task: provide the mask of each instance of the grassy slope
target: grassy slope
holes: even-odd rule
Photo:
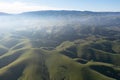
[[[110,63],[114,64],[118,66],[120,65],[119,59],[120,59],[119,49],[118,50],[119,45],[116,45],[120,43],[116,42],[109,42],[105,40],[99,40],[95,42],[95,41],[88,40],[87,42],[86,40],[84,41],[81,40],[79,41],[69,42],[71,41],[64,42],[59,46],[55,49],[60,52],[61,52],[61,53],[66,55],[72,58],[73,56],[77,58],[79,57],[80,58],[88,60],[91,60],[103,62]],[[111,46],[108,46],[108,44],[111,44]],[[106,45],[109,47],[108,49],[106,46]],[[112,53],[113,50],[114,53]],[[109,50],[110,52],[108,52]]]
[[[0,78],[1,80],[5,80],[9,79],[16,80],[16,78],[19,78],[19,80],[42,80],[47,77],[48,77],[47,79],[44,80],[49,80],[49,77],[51,80],[82,80],[115,80],[111,78],[109,78],[97,72],[92,70],[88,67],[85,65],[80,64],[67,57],[55,52],[50,54],[41,50],[31,49],[15,61],[10,64],[9,65],[4,67],[0,69]],[[47,54],[46,57],[42,54]],[[89,79],[87,78],[86,77],[86,76],[90,78]],[[45,62],[44,64],[44,60],[45,58]],[[38,52],[40,53],[35,53]],[[48,72],[47,70],[48,68]],[[17,74],[16,72],[17,70]]]
[[[9,52],[5,53],[4,55],[0,56],[0,60],[5,63],[7,63],[3,66],[1,66],[0,71],[0,80],[6,80],[10,79],[11,80],[44,80],[75,80],[114,80],[114,79],[107,77],[89,68],[90,67],[76,62],[70,58],[65,56],[61,54],[57,51],[48,51],[37,48],[32,48],[32,46],[29,42],[29,40],[24,40],[25,42],[23,43],[21,42],[15,45],[10,48]],[[13,60],[11,60],[11,62],[9,62],[9,64],[6,59],[9,59],[10,56]],[[13,59],[12,56],[14,56],[15,57],[16,55],[18,56],[16,58]],[[18,47],[19,45],[23,45],[22,47]],[[21,54],[19,56],[17,54]],[[5,62],[4,62],[5,60],[7,61]]]
[[[51,74],[50,75],[51,80],[60,80],[64,79],[65,80],[115,80],[111,78],[109,78],[95,71],[91,70],[88,66],[75,62],[71,59],[58,53],[59,54],[52,53],[54,54],[50,55],[51,56],[48,60],[48,64],[50,65],[48,65],[50,69],[49,69]],[[54,63],[49,63],[52,62]]]

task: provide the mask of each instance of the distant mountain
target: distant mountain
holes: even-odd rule
[[[100,16],[105,15],[120,15],[120,12],[99,12],[85,11],[76,11],[72,10],[74,11],[70,10],[72,11],[66,10],[48,10],[44,11],[37,11],[25,12],[19,15],[42,15],[46,16],[44,15],[48,16],[52,16],[55,15],[53,16],[66,15],[70,15],[73,16],[71,15],[78,16],[91,15],[102,15]]]
[[[58,11],[60,10],[56,11],[57,10],[53,11],[55,10],[50,10],[46,11],[38,11],[26,12],[18,15],[21,15],[19,16],[29,17],[29,18],[31,17],[41,19],[39,18],[43,18],[47,20],[49,19],[53,19],[56,20],[57,18],[57,21],[61,21],[60,20],[65,22],[66,23],[73,23],[77,24],[79,23],[80,25],[85,27],[86,26],[90,26],[88,27],[93,26],[97,27],[99,26],[101,27],[102,26],[106,27],[115,26],[119,27],[120,25],[120,12],[100,12],[84,11],[70,11],[64,10]]]
[[[0,16],[6,15],[10,15],[10,14],[2,12],[0,12]]]

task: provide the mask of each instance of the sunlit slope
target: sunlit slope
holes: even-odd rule
[[[8,50],[3,54],[0,56],[0,68],[6,66],[17,59],[23,54],[24,54],[25,51],[29,51],[27,50],[31,48],[31,46],[30,41],[27,39],[17,39],[9,37],[11,38],[7,39],[4,40],[4,38],[0,41],[2,41],[2,45],[6,47],[3,47]]]
[[[49,51],[38,48],[33,48],[30,40],[25,38],[26,39],[19,39],[16,44],[9,46],[8,51],[9,52],[6,52],[2,55],[0,57],[0,80],[115,80],[102,74],[90,68],[89,65],[82,64],[77,62],[66,56],[59,53],[59,51],[53,50],[54,51]],[[9,41],[11,41],[10,39]]]
[[[120,64],[119,59],[120,61],[120,56],[118,48],[120,46],[115,44],[119,44],[119,41],[108,41],[99,39],[95,41],[96,40],[92,40],[88,39],[90,40],[77,40],[73,42],[67,41],[63,42],[61,45],[56,48],[56,50],[60,52],[60,53],[69,57],[70,57],[77,62],[87,65],[92,69],[99,72],[100,73],[106,76],[114,78],[117,80],[119,80],[120,74],[119,76],[120,72],[120,67],[119,69]]]
[[[86,60],[89,61],[91,60],[101,62],[110,63],[115,65],[120,66],[120,61],[119,63],[120,57],[119,50],[120,44],[119,46],[119,41],[110,41],[99,39],[97,40],[77,40],[73,42],[67,41],[63,42],[61,45],[56,48],[56,50],[67,56],[68,56],[72,58],[81,58]]]
[[[115,80],[111,78],[109,78],[89,68],[88,66],[80,64],[76,62],[75,62],[69,58],[58,53],[50,54],[47,52],[43,51],[39,49],[31,49],[30,52],[27,52],[19,58],[13,62],[6,66],[0,69],[0,79],[3,80],[9,80],[7,79],[15,80],[19,79],[20,80],[64,80],[62,79],[67,80],[99,80]]]
[[[115,79],[109,78],[89,68],[88,65],[85,65],[75,62],[71,59],[67,57],[55,52],[57,54],[54,54],[54,53],[50,55],[52,57],[48,58],[48,61],[46,62],[50,64],[47,64],[49,66],[48,70],[50,71],[50,79],[53,80],[98,80],[100,79],[105,80],[107,79],[110,80],[108,79],[113,80]],[[51,63],[52,62],[54,63]]]

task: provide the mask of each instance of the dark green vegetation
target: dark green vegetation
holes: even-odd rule
[[[86,12],[72,11],[43,11],[39,12],[31,12],[15,15],[0,16],[0,17],[6,21],[7,25],[4,24],[4,22],[0,24],[0,26],[5,26],[1,28],[0,37],[0,80],[120,80],[120,13],[118,12],[114,13],[110,12],[106,13],[92,12],[84,11]],[[5,27],[8,26],[7,28]]]

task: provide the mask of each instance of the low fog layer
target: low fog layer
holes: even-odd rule
[[[119,11],[118,13],[111,12],[105,13],[99,12],[101,13],[97,12],[90,12],[84,11],[86,12],[74,11],[37,11],[33,12],[30,12],[19,14],[0,15],[0,28],[1,32],[8,31],[20,30],[24,30],[29,28],[36,29],[41,29],[46,27],[48,29],[55,27],[66,26],[79,27],[109,27],[113,26],[116,27],[120,27],[120,15]]]

